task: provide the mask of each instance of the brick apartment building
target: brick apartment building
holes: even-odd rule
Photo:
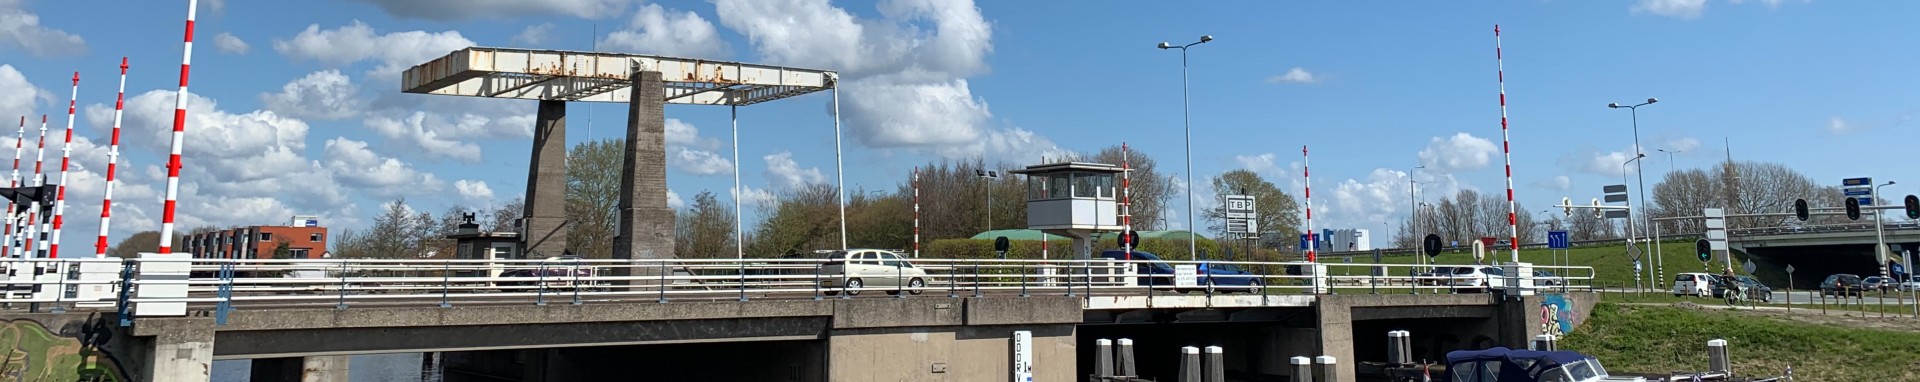
[[[317,225],[317,219],[295,217],[289,226],[250,226],[190,234],[185,237],[182,244],[183,251],[192,254],[196,258],[249,258],[264,259],[273,258],[275,249],[283,242],[289,246],[291,258],[317,259],[327,252],[328,229]]]

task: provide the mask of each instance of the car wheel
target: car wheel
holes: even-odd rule
[[[916,295],[920,295],[925,287],[925,281],[919,278],[914,278],[909,280],[907,286],[909,294]]]
[[[838,295],[839,291],[829,290],[825,290],[827,291],[823,291],[823,294],[827,296],[834,296]]]
[[[1248,293],[1256,293],[1260,291],[1264,287],[1263,283],[1259,280],[1251,280],[1247,289]]]
[[[1209,294],[1219,292],[1216,286],[1216,281],[1210,278],[1206,281],[1205,286],[1205,291],[1209,293]]]
[[[858,290],[864,287],[862,280],[856,278],[854,279],[848,279],[844,284],[843,290],[844,288],[849,296],[860,294]]]

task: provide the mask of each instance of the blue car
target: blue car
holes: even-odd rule
[[[1221,264],[1202,262],[1196,264],[1196,283],[1218,291],[1235,290],[1256,291],[1264,285],[1262,277],[1232,264]],[[1144,275],[1140,285],[1170,286],[1174,284],[1174,268],[1155,254],[1136,250],[1129,255],[1127,251],[1117,250],[1103,251],[1100,256],[1107,259],[1140,261],[1137,272]]]

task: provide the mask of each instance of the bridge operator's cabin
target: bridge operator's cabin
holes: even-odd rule
[[[1083,162],[1064,162],[1030,166],[1010,173],[1025,175],[1028,183],[1027,202],[1028,228],[1071,238],[1076,259],[1090,259],[1093,251],[1091,236],[1097,231],[1123,231],[1120,210],[1120,179],[1125,170],[1115,165]]]

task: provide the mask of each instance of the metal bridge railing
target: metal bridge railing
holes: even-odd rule
[[[343,309],[355,306],[449,306],[465,304],[581,304],[599,302],[852,298],[856,295],[929,295],[950,297],[996,295],[1122,296],[1260,294],[1472,292],[1517,284],[1533,290],[1590,289],[1595,275],[1591,266],[1530,266],[1531,271],[1551,271],[1552,277],[1497,275],[1513,268],[1478,265],[1351,264],[1288,262],[1194,261],[909,259],[900,261],[800,259],[532,260],[433,260],[321,259],[100,259],[0,259],[0,271],[7,275],[0,293],[0,303],[112,309],[140,314],[164,311],[141,306],[210,307],[220,314],[237,309],[328,306]]]

